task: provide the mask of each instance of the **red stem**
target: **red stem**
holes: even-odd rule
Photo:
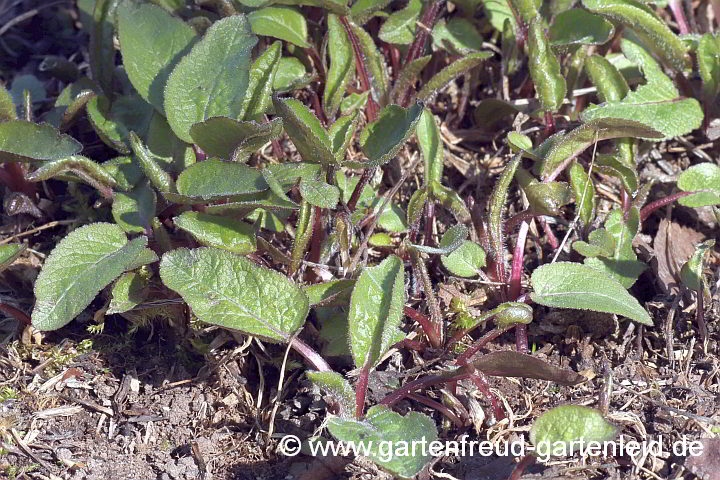
[[[333,370],[321,355],[297,337],[294,337],[291,342],[291,347],[304,358],[308,361],[313,368],[319,371],[332,372]]]
[[[539,215],[529,210],[524,210],[514,215],[506,220],[504,230],[506,234],[510,233],[514,227],[522,222],[529,221]]]
[[[559,242],[553,231],[551,229],[549,225],[542,216],[537,218],[542,227],[548,239],[550,246],[554,249],[559,249]]]
[[[404,310],[405,315],[409,317],[420,325],[427,337],[431,345],[435,348],[440,348],[441,343],[437,335],[436,329],[430,318],[411,307],[405,305]]]
[[[371,87],[368,74],[365,66],[363,53],[358,40],[353,31],[347,18],[341,15],[339,19],[345,30],[352,45],[356,60],[356,68],[363,91],[370,91]],[[371,92],[368,98],[367,107],[367,116],[368,122],[372,122],[376,119],[377,113],[377,105],[374,100]]]
[[[365,400],[366,396],[368,387],[369,375],[370,368],[366,365],[361,371],[356,384],[356,418],[361,419],[364,413]]]
[[[11,316],[17,320],[21,323],[23,323],[27,325],[31,325],[31,318],[24,312],[16,308],[4,303],[0,303],[0,311],[7,314]]]
[[[678,25],[679,31],[681,35],[686,35],[690,33],[690,29],[686,18],[684,9],[680,0],[670,0],[668,3],[672,13]]]
[[[425,208],[426,212],[424,228],[425,232],[424,244],[427,246],[435,246],[432,238],[432,227],[434,220],[435,210],[435,206],[434,202],[430,200],[426,202]]]
[[[464,366],[469,364],[468,360],[484,346],[488,343],[511,329],[516,327],[516,323],[502,328],[496,328],[487,333],[455,359],[456,365]]]
[[[357,184],[351,195],[350,199],[347,204],[347,208],[351,213],[355,211],[358,202],[362,191],[367,184],[374,173],[375,169],[373,168],[366,168],[363,172],[360,179]]]
[[[682,192],[677,192],[666,197],[652,202],[641,209],[640,214],[640,219],[643,223],[654,211],[675,201],[679,199],[693,194],[699,193],[702,191],[696,191],[688,192],[684,191]]]
[[[704,305],[703,290],[702,288],[696,291],[697,296],[696,317],[702,342],[704,346],[708,338],[708,332],[707,325],[704,318]]]
[[[499,403],[497,396],[493,394],[490,390],[489,384],[484,374],[478,371],[470,378],[476,386],[486,397],[490,401],[496,421],[500,421],[505,418],[505,414]]]
[[[422,403],[440,412],[453,422],[452,423],[458,428],[462,428],[464,426],[464,422],[447,407],[423,395],[412,393],[408,393],[407,397],[420,403]]]
[[[453,382],[469,378],[474,374],[474,369],[471,367],[459,369],[452,373],[440,375],[432,375],[420,378],[410,382],[397,389],[386,396],[378,404],[383,405],[391,406],[395,404],[412,392],[438,384],[447,383],[449,384]]]
[[[508,480],[520,480],[525,470],[536,462],[536,457],[533,455],[527,455],[523,457],[513,470]]]
[[[521,224],[513,254],[511,274],[509,290],[509,298],[513,301],[520,296],[521,290],[521,282],[523,270],[523,265],[524,253],[527,235],[529,229],[529,225],[526,221]]]

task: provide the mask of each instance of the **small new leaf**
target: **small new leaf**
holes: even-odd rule
[[[677,185],[680,190],[688,192],[700,192],[695,194],[684,197],[678,200],[679,204],[689,207],[699,207],[720,204],[720,167],[713,163],[703,163],[693,166],[681,173],[677,181]]]
[[[699,294],[703,294],[705,281],[704,280],[703,271],[705,267],[705,255],[715,246],[715,240],[707,240],[697,246],[691,257],[682,267],[680,274],[682,282],[688,289],[700,292]]]
[[[413,133],[423,111],[422,104],[416,103],[407,109],[394,105],[387,106],[378,114],[378,118],[364,128],[359,137],[359,141],[363,152],[368,158],[368,162],[363,162],[361,166],[368,167],[382,165],[390,161],[398,152]]]
[[[74,155],[82,150],[82,145],[70,136],[62,134],[50,125],[46,124],[37,124],[23,120],[12,120],[0,123],[0,162],[26,162],[55,160]]]
[[[237,219],[193,211],[187,211],[174,218],[175,226],[189,233],[201,244],[226,250],[241,255],[252,253],[257,250],[256,233],[252,225]]]
[[[484,250],[481,246],[474,242],[466,240],[455,250],[449,254],[441,256],[441,261],[444,267],[454,275],[466,278],[470,278],[478,275],[486,264],[486,255]]]
[[[606,420],[600,412],[594,409],[578,405],[566,405],[553,408],[540,416],[533,425],[530,431],[530,441],[538,450],[542,449],[550,453],[556,446],[570,457],[577,452],[577,444],[586,445],[590,442],[596,442],[600,444],[612,440],[618,434],[618,428]]]

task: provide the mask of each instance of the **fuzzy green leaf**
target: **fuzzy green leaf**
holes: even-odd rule
[[[131,132],[129,137],[131,145],[135,158],[147,177],[158,191],[165,193],[175,192],[176,187],[172,176],[159,165],[156,159],[137,136],[134,132]]]
[[[453,54],[462,55],[466,55],[480,51],[483,47],[484,40],[477,28],[471,21],[465,18],[455,16],[446,22],[444,18],[438,21],[433,29],[432,36],[433,46],[438,49],[443,49]]]
[[[273,95],[273,102],[276,112],[283,120],[284,128],[305,162],[316,162],[326,165],[338,165],[337,160],[333,152],[329,136],[316,116],[303,104],[299,101],[291,98],[283,99]]]
[[[113,198],[112,209],[113,220],[127,233],[142,233],[151,230],[151,223],[156,211],[156,193],[147,182],[143,182],[132,190],[128,192],[117,192]]]
[[[407,6],[403,9],[394,12],[385,20],[380,29],[378,36],[382,41],[393,44],[404,45],[409,45],[414,39],[416,27],[416,23],[422,9],[423,4],[421,0],[409,0]]]
[[[595,215],[596,203],[595,190],[594,183],[581,164],[576,161],[572,165],[569,170],[570,182],[575,199],[576,205],[576,211],[580,220],[584,226],[590,225]]]
[[[451,212],[457,221],[463,223],[470,221],[471,217],[470,212],[464,201],[456,191],[450,188],[444,186],[438,182],[433,182],[429,187],[429,189],[433,199],[439,203],[446,209]]]
[[[436,121],[431,111],[425,107],[416,128],[416,133],[418,141],[424,160],[425,166],[424,171],[425,185],[429,185],[434,181],[441,182],[443,173],[444,161],[444,147]]]
[[[270,340],[287,342],[295,331],[302,327],[309,310],[309,302],[305,293],[284,275],[260,266],[245,258],[226,251],[213,248],[184,249],[180,248],[164,254],[160,264],[160,277],[167,287],[179,293],[192,309],[195,315],[204,322],[234,329]]]
[[[131,310],[144,301],[148,295],[148,282],[146,276],[138,272],[126,272],[119,277],[113,286],[111,292],[111,298],[106,315],[117,314],[123,313]]]
[[[0,245],[0,272],[1,272],[11,265],[25,250],[27,247],[23,244],[7,244],[3,245]]]
[[[279,6],[269,6],[252,12],[247,15],[252,28],[252,32],[258,35],[274,37],[302,48],[308,48],[310,45],[307,40],[307,24],[304,16],[297,10],[291,7]]]
[[[601,45],[608,41],[615,34],[615,28],[613,24],[600,15],[594,14],[579,8],[573,8],[557,14],[549,31],[550,43],[554,46],[577,45],[577,44],[588,45]]]
[[[271,94],[278,69],[280,64],[282,49],[282,42],[276,41],[261,54],[253,63],[250,72],[248,85],[245,98],[238,119],[252,119],[267,112],[271,105]]]
[[[702,163],[693,166],[682,172],[678,178],[677,185],[680,190],[688,192],[695,191],[701,191],[703,192],[684,197],[678,200],[681,205],[692,207],[699,207],[720,204],[720,167],[712,163]]]
[[[715,99],[720,91],[720,37],[716,34],[706,33],[699,40],[696,53],[697,57],[698,71],[703,83],[703,92],[707,101],[713,103]]]
[[[388,102],[387,96],[389,92],[389,78],[386,66],[385,58],[378,50],[372,38],[364,29],[357,25],[351,23],[351,27],[359,42],[359,46],[362,52],[367,71],[370,78],[371,86],[371,94],[376,103],[381,106],[385,106]]]
[[[353,419],[355,412],[355,394],[354,390],[346,379],[339,373],[333,371],[327,372],[313,371],[309,371],[305,373],[313,383],[326,392],[337,402],[340,408],[339,416],[343,418]]]
[[[423,111],[422,105],[416,103],[407,109],[394,105],[387,106],[379,113],[376,120],[365,127],[358,138],[362,151],[367,157],[367,162],[363,162],[361,166],[368,167],[382,165],[390,161],[398,152],[413,133]]]
[[[0,122],[4,122],[17,119],[17,114],[15,106],[12,97],[8,91],[4,86],[0,86]]]
[[[471,241],[465,240],[458,248],[449,254],[441,256],[441,261],[444,267],[452,274],[461,277],[470,278],[478,275],[486,264],[486,255],[484,249],[476,243]]]
[[[118,36],[125,70],[132,84],[143,99],[154,106],[157,111],[164,115],[164,91],[169,75],[177,63],[189,50],[196,37],[195,31],[187,24],[164,9],[148,3],[137,3],[133,1],[125,1],[118,6],[117,14]]]
[[[629,92],[629,87],[626,80],[615,66],[605,57],[597,55],[593,55],[585,60],[585,69],[592,83],[596,86],[598,95],[601,102],[617,102],[622,100]]]
[[[232,218],[191,211],[187,211],[174,218],[175,225],[190,234],[202,245],[223,249],[240,255],[244,255],[255,252],[257,248],[255,231],[252,225]]]
[[[543,215],[559,215],[561,212],[560,208],[572,201],[572,192],[568,184],[564,182],[551,182],[543,183],[535,181],[531,184],[523,188],[531,208],[534,212]]]
[[[144,138],[149,128],[150,122],[154,112],[153,107],[136,94],[118,97],[111,103],[106,96],[100,96],[90,99],[86,105],[89,120],[98,135],[105,144],[123,154],[131,153],[130,136],[131,131]]]
[[[462,224],[458,224],[449,228],[443,235],[438,248],[421,245],[411,245],[412,248],[418,251],[431,254],[449,255],[460,247],[465,241],[469,232],[468,228]]]
[[[544,30],[543,21],[535,20],[530,25],[528,35],[529,67],[531,76],[535,86],[537,96],[540,101],[543,111],[554,112],[560,108],[567,92],[567,86],[558,61],[550,46],[549,42]]]
[[[98,83],[105,95],[112,96],[113,92],[113,77],[115,66],[115,53],[113,41],[114,33],[114,17],[121,0],[96,0],[93,12],[92,25],[90,30],[89,61],[93,79]]]
[[[398,329],[402,319],[405,299],[403,262],[397,256],[391,255],[377,266],[365,268],[361,273],[352,292],[349,315],[350,346],[356,367],[373,368],[391,346],[404,338],[404,333]]]
[[[115,178],[99,165],[87,158],[80,155],[74,155],[72,156],[47,162],[43,164],[36,170],[26,175],[26,179],[33,182],[44,181],[59,175],[70,172],[76,175],[81,179],[92,186],[112,188],[117,185]]]
[[[339,303],[345,306],[349,304],[351,294],[355,284],[355,280],[351,279],[341,279],[322,283],[310,285],[303,287],[310,301],[310,306],[325,306],[331,304]]]
[[[293,241],[291,256],[291,262],[289,270],[291,275],[298,270],[304,258],[308,246],[312,237],[315,213],[315,208],[308,201],[304,200],[301,203],[295,228],[295,237]]]
[[[478,66],[493,55],[488,52],[478,52],[466,56],[455,61],[436,74],[425,84],[417,95],[417,100],[425,101],[433,95],[433,94],[455,78]]]
[[[177,136],[184,141],[191,143],[190,128],[195,124],[216,116],[227,116],[235,119],[241,114],[249,82],[250,62],[251,51],[258,39],[251,33],[249,23],[244,15],[235,15],[218,20],[208,29],[203,38],[194,45],[191,51],[180,60],[170,75],[166,85],[164,106],[168,122]]]
[[[350,10],[350,14],[354,22],[361,26],[372,18],[373,14],[385,8],[392,0],[359,0],[354,2]]]
[[[588,446],[589,442],[601,444],[613,440],[617,434],[619,429],[614,425],[606,420],[600,412],[588,407],[577,405],[564,405],[549,410],[536,419],[530,431],[530,440],[539,455],[546,456],[552,454],[554,448],[567,453],[569,457],[579,452],[578,445]]]
[[[671,79],[664,74],[659,64],[643,48],[627,39],[622,39],[621,44],[622,51],[626,57],[641,68],[647,80],[646,84],[627,94],[623,100],[618,102],[610,101],[600,105],[590,105],[581,115],[581,119],[586,122],[601,118],[619,118],[638,122],[663,134],[663,139],[686,134],[702,125],[703,111],[696,99],[679,97],[679,93]],[[636,136],[647,138],[641,135]]]
[[[253,121],[239,121],[226,117],[212,117],[200,123],[194,124],[190,130],[190,134],[197,145],[209,156],[230,160],[245,162],[251,154],[255,152],[268,142],[282,135],[282,119],[276,117],[268,123],[260,123]]]
[[[55,160],[74,155],[82,150],[82,145],[70,136],[62,134],[50,125],[46,124],[37,124],[23,120],[12,120],[0,123],[0,162],[25,162]]]
[[[430,190],[426,187],[417,190],[413,193],[410,200],[409,200],[407,212],[407,221],[408,225],[413,226],[418,225],[424,213],[425,205]]]
[[[400,97],[410,86],[414,84],[422,71],[432,58],[432,55],[427,55],[416,59],[404,66],[395,80],[389,96],[390,102],[397,103],[401,101]]]
[[[180,174],[177,180],[177,195],[165,194],[166,198],[176,203],[187,204],[201,204],[223,199],[229,196],[231,200],[245,194],[259,193],[269,188],[260,170],[238,163],[226,162],[216,159],[210,159],[191,166]]]
[[[334,437],[343,442],[354,442],[359,445],[361,441],[369,446],[369,458],[376,463],[396,476],[402,478],[411,478],[418,474],[432,458],[427,450],[414,452],[408,451],[406,455],[394,455],[394,451],[389,455],[380,446],[390,441],[394,448],[404,442],[406,445],[429,444],[437,439],[437,430],[434,421],[426,415],[416,412],[410,412],[404,417],[383,405],[379,405],[370,408],[362,421],[331,416],[328,422],[328,428]]]
[[[635,298],[630,295],[622,285],[610,277],[589,266],[567,262],[558,262],[537,267],[532,274],[531,281],[534,290],[531,294],[532,300],[539,304],[552,307],[586,310],[615,314],[629,318],[645,325],[653,325],[651,317]]]
[[[300,88],[310,83],[312,77],[308,74],[304,65],[297,57],[281,57],[279,61],[273,82],[272,89],[277,92],[284,92]]]
[[[328,48],[330,60],[330,66],[327,73],[326,84],[323,93],[323,107],[327,116],[331,119],[336,115],[346,91],[348,84],[353,80],[355,69],[355,57],[352,45],[343,26],[335,15],[329,14],[328,19]]]
[[[339,118],[329,127],[328,134],[330,141],[332,150],[338,163],[343,164],[349,146],[352,141],[360,119],[360,112],[357,110],[350,114]]]
[[[301,178],[299,186],[301,197],[312,205],[322,208],[333,209],[336,207],[340,197],[340,190],[335,186],[327,183],[323,181],[310,178]]]
[[[705,283],[704,278],[703,271],[705,267],[705,256],[707,252],[711,251],[715,244],[715,240],[707,240],[697,246],[691,257],[681,268],[680,276],[683,283],[688,289],[700,292],[703,292]]]
[[[649,42],[653,47],[657,54],[676,69],[680,71],[690,66],[690,60],[688,54],[688,47],[678,36],[674,34],[665,21],[661,19],[644,3],[634,0],[582,0],[583,6],[592,12],[600,14],[631,29]]]
[[[101,290],[130,267],[138,255],[145,249],[147,238],[143,236],[129,242],[125,234],[119,226],[106,223],[94,223],[74,230],[58,243],[46,259],[42,269],[36,280],[34,289],[36,303],[31,316],[33,326],[39,330],[55,330],[61,328],[72,320],[87,307]]]

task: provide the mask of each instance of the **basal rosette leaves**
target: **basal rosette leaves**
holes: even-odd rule
[[[378,119],[367,125],[360,134],[359,141],[362,151],[367,157],[368,161],[360,164],[361,167],[368,167],[382,165],[390,161],[402,147],[415,130],[416,125],[423,111],[423,106],[418,103],[407,109],[394,105],[390,105],[384,108],[378,115]]]
[[[535,447],[538,455],[546,456],[551,454],[555,451],[561,451],[568,456],[578,453],[578,445],[580,444],[587,448],[589,442],[595,442],[599,444],[613,440],[619,431],[618,427],[607,421],[599,411],[588,407],[577,405],[566,405],[553,408],[539,416],[530,430],[530,441]]]
[[[303,290],[282,274],[257,265],[248,259],[223,250],[212,248],[201,248],[193,249],[179,248],[163,255],[160,265],[160,275],[164,284],[181,295],[199,319],[205,322],[237,330],[273,341],[286,342],[304,323],[309,310],[309,300]]]
[[[37,124],[23,120],[12,120],[0,123],[0,162],[33,162],[59,159],[77,154],[83,149],[82,145],[73,138],[60,132],[48,124]]]

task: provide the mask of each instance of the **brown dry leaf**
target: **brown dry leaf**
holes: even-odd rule
[[[701,455],[695,456],[687,456],[685,463],[685,467],[693,473],[699,478],[703,480],[720,480],[720,438],[704,438],[699,440],[703,447]]]
[[[662,219],[653,243],[655,258],[653,266],[659,280],[660,286],[666,294],[671,294],[675,295],[679,293],[679,274],[683,264],[689,259],[695,249],[695,245],[705,239],[701,233],[673,222]]]

